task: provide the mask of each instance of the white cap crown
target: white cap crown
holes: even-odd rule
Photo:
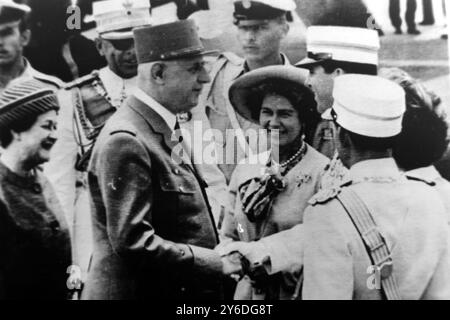
[[[406,103],[405,92],[400,86],[393,82],[377,76],[350,74],[336,77],[333,92],[334,103],[332,108],[335,112],[337,116],[336,120],[339,125],[351,132],[364,136],[378,138],[384,138],[393,137],[401,133],[403,116],[406,109]]]
[[[378,52],[380,48],[380,42],[378,33],[376,31],[362,28],[348,27],[324,26],[313,26],[308,28],[307,35],[307,51],[313,53],[327,53],[331,54],[333,60],[367,64],[378,65]]]
[[[130,29],[141,26],[151,24],[150,9],[150,4],[149,0],[105,0],[107,1],[93,2],[93,16],[97,26],[97,32],[103,37],[107,39],[117,39],[132,38],[133,35]]]

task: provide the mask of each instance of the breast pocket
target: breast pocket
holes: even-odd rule
[[[160,177],[161,189],[165,192],[189,195],[195,194],[196,192],[195,178],[184,171],[184,169],[174,168],[171,173],[165,172],[161,173]]]

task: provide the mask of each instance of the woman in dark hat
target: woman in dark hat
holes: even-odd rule
[[[230,209],[223,222],[222,235],[237,241],[250,242],[258,240],[291,228],[302,223],[303,213],[311,197],[318,191],[321,175],[329,160],[306,143],[305,136],[311,133],[319,120],[313,93],[305,84],[308,74],[307,70],[284,66],[272,66],[253,71],[238,79],[230,88],[230,100],[237,111],[245,118],[260,125],[270,135],[271,151],[262,154],[250,156],[258,159],[247,159],[236,168],[230,183],[231,202]],[[259,277],[254,265],[248,268],[247,273],[255,273],[246,276],[240,283],[236,292],[236,298],[274,300],[291,298],[295,290],[297,276],[290,274],[277,274]],[[266,250],[261,250],[260,255],[268,254]],[[248,255],[257,256],[256,252]],[[250,261],[251,265],[256,261]]]
[[[5,89],[0,95],[0,139],[2,150],[0,158],[0,299],[67,299],[67,276],[66,272],[71,264],[71,249],[69,233],[64,216],[52,188],[41,172],[39,166],[49,160],[49,153],[56,140],[55,136],[58,106],[57,98],[50,88],[37,80],[31,80],[24,82],[16,82]]]
[[[402,126],[402,131],[397,140],[394,150],[394,157],[400,168],[404,170],[409,179],[414,180],[423,181],[436,189],[440,194],[450,219],[450,182],[443,178],[433,165],[441,159],[448,148],[449,142],[447,117],[443,109],[440,98],[435,94],[427,89],[422,83],[412,77],[403,70],[396,68],[385,68],[380,70],[380,75],[401,85],[405,91],[406,95],[406,111],[404,115]]]

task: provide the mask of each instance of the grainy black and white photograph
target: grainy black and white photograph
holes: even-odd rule
[[[0,0],[0,300],[128,300],[180,302],[170,313],[177,316],[271,315],[281,300],[450,300],[450,110],[450,85],[447,0],[6,0]],[[207,307],[205,302],[221,303],[220,307]]]

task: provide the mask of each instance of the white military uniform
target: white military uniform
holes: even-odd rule
[[[87,270],[91,251],[92,242],[89,197],[85,175],[75,169],[78,155],[80,151],[78,142],[78,138],[82,144],[88,145],[89,143],[85,136],[77,137],[77,133],[75,127],[75,122],[80,120],[75,115],[75,108],[71,90],[61,90],[58,95],[61,107],[58,119],[58,139],[51,151],[50,161],[44,165],[44,171],[51,183],[55,186],[55,190],[65,212],[72,235],[77,256],[76,260],[82,268],[82,270]],[[115,105],[119,105],[124,93],[127,97],[136,87],[136,77],[129,79],[122,79],[110,70],[108,66],[99,71],[99,76],[106,91]]]
[[[443,178],[434,166],[430,166],[428,167],[420,168],[406,172],[406,175],[410,178],[425,182],[427,184],[433,187],[437,190],[440,195],[443,202],[450,221],[450,182]]]
[[[438,193],[421,181],[410,181],[398,168],[393,158],[361,160],[355,159],[349,174],[352,183],[330,193],[320,193],[311,200],[312,206],[306,210],[303,231],[304,251],[303,258],[304,272],[302,299],[383,299],[385,295],[392,298],[411,299],[450,299],[450,241],[447,215]],[[403,89],[393,82],[378,77],[358,75],[345,75],[335,79],[333,110],[336,115],[335,121],[348,131],[370,138],[392,138],[400,133],[406,104]],[[355,208],[345,208],[340,193],[353,193],[370,213],[375,225],[367,234],[360,235],[356,222],[360,220],[362,208],[358,209],[360,218],[355,219]],[[377,234],[381,235],[388,255],[385,262],[391,261],[393,267],[388,269],[388,274],[373,274],[373,254],[368,251],[367,242]],[[384,279],[389,279],[397,284],[393,286],[398,294],[388,295],[393,291],[384,286]],[[356,85],[360,86],[358,91],[352,90]]]
[[[338,197],[345,192],[354,192],[368,209],[375,222],[375,228],[385,240],[393,265],[391,276],[396,280],[399,296],[403,299],[450,299],[450,249],[448,217],[438,192],[422,181],[410,181],[398,168],[393,158],[363,160],[353,165],[346,176],[345,183],[339,187],[331,184],[312,198],[309,207],[305,210],[303,224],[286,231],[265,238],[252,244],[256,247],[250,249],[255,260],[259,262],[263,254],[271,256],[271,263],[267,267],[269,274],[280,272],[298,272],[302,269],[304,277],[302,299],[383,299],[385,293],[381,280],[372,268],[373,263],[365,244],[351,218]],[[336,121],[342,128],[369,137],[393,137],[400,133],[403,113],[405,109],[405,96],[403,90],[392,82],[372,76],[346,75],[337,78],[334,91],[334,109],[337,115]],[[427,172],[427,179],[439,180],[435,173]],[[356,93],[353,89],[357,82],[361,88]],[[423,171],[408,173],[417,176]]]
[[[450,299],[450,257],[447,219],[443,205],[436,191],[421,182],[408,181],[400,172],[393,158],[371,160],[358,163],[350,169],[351,185],[347,187],[357,193],[370,210],[382,235],[385,239],[390,250],[394,265],[394,272],[402,299]],[[304,224],[304,274],[303,299],[382,299],[381,291],[368,285],[371,274],[368,270],[372,264],[363,242],[352,221],[340,202],[333,198],[323,204],[320,198],[316,197],[316,205],[306,210]]]
[[[68,84],[68,90],[62,91],[58,96],[61,106],[58,127],[58,139],[51,152],[51,161],[45,165],[44,170],[49,179],[54,186],[67,217],[76,254],[75,262],[81,267],[82,271],[86,272],[92,250],[92,239],[89,197],[85,173],[81,173],[75,169],[78,156],[84,153],[81,147],[91,146],[93,141],[87,137],[84,131],[86,120],[81,120],[80,113],[86,114],[85,101],[93,97],[84,97],[81,88],[83,80],[94,80],[94,73],[74,82],[71,89]],[[97,32],[103,39],[110,40],[132,39],[132,28],[150,24],[150,3],[146,0],[137,0],[131,1],[117,0],[93,2],[93,15],[97,25]],[[137,77],[124,79],[116,75],[108,66],[98,71],[99,83],[88,84],[92,89],[90,93],[103,98],[102,102],[105,107],[107,103],[109,108],[117,108],[136,89]],[[83,112],[77,111],[76,102],[72,91],[73,87],[80,89],[81,101]]]

